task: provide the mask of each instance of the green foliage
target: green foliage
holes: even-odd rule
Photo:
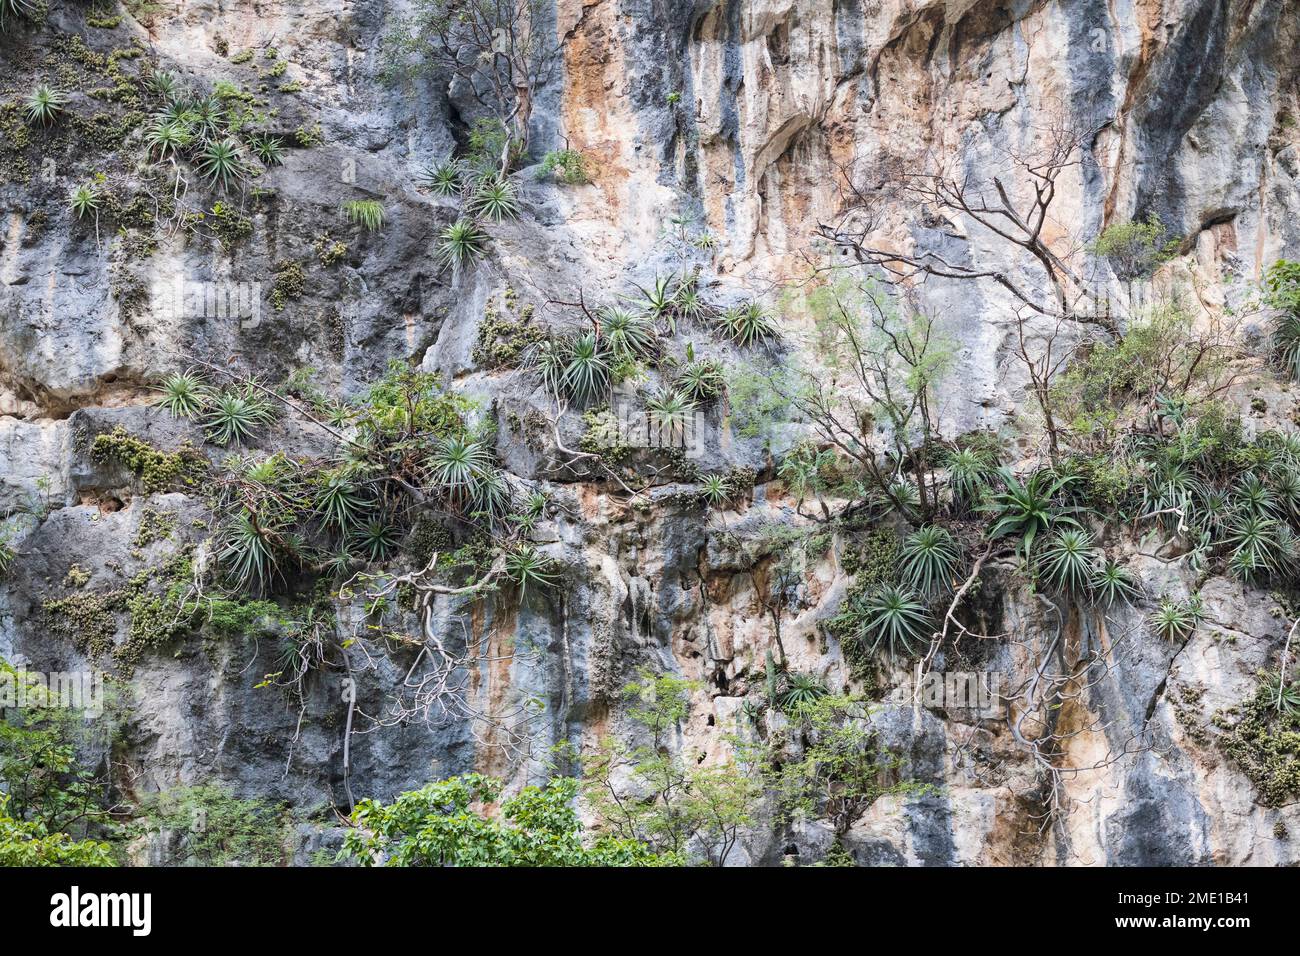
[[[1196,330],[1194,313],[1170,302],[1153,309],[1148,315],[1130,322],[1121,338],[1094,342],[1079,351],[1079,356],[1052,385],[1052,402],[1061,417],[1077,435],[1110,442],[1118,425],[1141,411],[1160,410],[1160,399],[1199,400],[1215,391],[1238,347],[1232,337],[1221,330]]]
[[[182,835],[178,854],[187,864],[206,866],[283,866],[287,857],[286,842],[292,832],[286,813],[282,808],[263,798],[241,799],[216,786],[197,786],[166,791],[148,796],[141,803],[143,818],[140,828],[147,833],[168,831]]]
[[[960,555],[957,543],[948,530],[935,525],[926,525],[910,535],[904,542],[902,552],[902,579],[923,594],[932,594],[938,591],[950,588]]]
[[[1130,605],[1141,596],[1141,589],[1132,575],[1119,564],[1111,560],[1105,560],[1096,570],[1091,585],[1094,596],[1099,606],[1108,607],[1120,601]]]
[[[886,655],[894,659],[906,659],[914,656],[929,639],[933,621],[928,609],[915,593],[904,588],[888,586],[869,594],[862,600],[859,638],[870,653],[879,656]]]
[[[991,495],[990,500],[978,510],[991,515],[992,523],[987,535],[992,539],[1011,534],[1019,539],[1019,548],[1027,557],[1037,535],[1056,529],[1061,526],[1078,527],[1078,521],[1074,516],[1080,509],[1076,506],[1057,503],[1056,498],[1074,480],[1072,476],[1061,476],[1048,469],[1038,470],[1022,482],[1008,468],[998,470],[1004,489]]]
[[[282,576],[283,552],[290,543],[285,521],[277,514],[262,515],[246,507],[225,526],[217,559],[239,589],[252,592],[266,592],[270,590],[276,577]]]
[[[37,8],[34,0],[0,0],[0,32],[5,32],[14,17],[30,17]]]
[[[97,186],[92,183],[80,185],[74,189],[69,198],[69,206],[79,221],[89,214],[97,213],[101,205],[101,198]]]
[[[541,179],[552,177],[567,185],[581,185],[589,181],[585,158],[582,153],[568,148],[561,150],[551,150],[546,153],[538,170],[537,177]]]
[[[668,389],[659,392],[648,399],[646,405],[653,428],[674,431],[683,429],[689,421],[692,414],[696,409],[696,403],[685,393],[672,389]]]
[[[642,359],[652,354],[655,348],[656,340],[653,323],[644,316],[616,306],[606,306],[598,312],[600,334],[615,359]]]
[[[91,459],[99,463],[118,461],[142,479],[145,490],[152,494],[175,488],[193,487],[207,470],[207,463],[203,456],[186,444],[176,452],[170,453],[161,452],[142,440],[129,434],[119,425],[113,432],[96,436],[91,445]]]
[[[681,858],[656,852],[640,842],[604,836],[590,842],[584,841],[584,830],[572,806],[579,786],[572,778],[554,777],[541,787],[527,786],[518,795],[502,800],[502,782],[479,774],[466,774],[402,794],[388,806],[373,800],[360,800],[351,817],[353,828],[345,837],[343,856],[359,861],[363,866],[529,866],[534,867],[675,865]],[[500,802],[500,812],[491,816],[479,808]]]
[[[724,335],[743,348],[777,336],[776,320],[771,312],[756,302],[750,302],[722,310],[717,317],[717,322]]]
[[[969,446],[948,451],[945,456],[944,464],[948,471],[948,479],[954,506],[963,510],[979,506],[985,492],[997,479],[997,461],[988,449],[977,446]]]
[[[283,164],[283,151],[282,140],[278,137],[267,134],[257,134],[249,137],[248,144],[250,149],[265,166],[274,166]],[[382,221],[382,206],[381,208],[381,223]]]
[[[784,674],[783,688],[778,695],[779,708],[786,714],[797,717],[814,706],[829,693],[824,684],[814,675],[800,672]]]
[[[191,418],[196,416],[202,409],[206,400],[207,388],[197,373],[191,370],[172,374],[167,377],[158,388],[161,394],[158,404],[167,410],[173,418],[184,417]]]
[[[1231,711],[1236,714],[1235,722],[1222,714],[1216,715],[1215,722],[1226,726],[1226,732],[1219,742],[1224,752],[1255,785],[1260,803],[1269,807],[1279,807],[1293,802],[1300,789],[1300,721],[1294,711],[1278,707],[1278,700],[1271,687],[1265,684],[1250,698]]]
[[[1273,343],[1276,357],[1280,366],[1292,379],[1300,380],[1300,262],[1279,259],[1265,273],[1264,285],[1266,303],[1281,313],[1274,322]]]
[[[1098,552],[1092,545],[1092,537],[1087,531],[1080,528],[1066,528],[1052,533],[1042,547],[1037,559],[1037,569],[1040,576],[1051,589],[1068,596],[1080,597],[1088,593],[1094,578],[1094,569],[1098,560]]]
[[[208,140],[199,153],[196,162],[196,168],[213,186],[218,184],[224,189],[229,189],[232,182],[236,182],[245,178],[247,171],[240,144],[233,138]]]
[[[372,562],[379,562],[390,556],[397,548],[399,538],[397,530],[394,526],[379,518],[373,518],[363,523],[356,529],[353,542],[355,549]]]
[[[461,218],[444,229],[439,238],[438,257],[446,264],[459,269],[467,265],[484,253],[488,238],[472,219]]]
[[[459,164],[452,160],[448,160],[428,167],[422,171],[418,178],[419,185],[440,196],[451,197],[461,194],[465,186],[462,169]]]
[[[1089,249],[1091,253],[1107,260],[1118,278],[1128,281],[1149,276],[1162,264],[1177,253],[1178,238],[1167,239],[1166,230],[1158,216],[1152,212],[1145,223],[1137,221],[1115,223],[1105,228]]]
[[[753,808],[759,796],[758,783],[734,763],[708,765],[669,751],[668,736],[689,713],[689,695],[696,685],[676,677],[643,671],[638,680],[623,687],[628,717],[643,730],[644,741],[632,747],[610,739],[602,740],[595,753],[583,757],[582,793],[604,829],[620,839],[651,848],[656,853],[683,860],[689,851],[702,852],[712,865],[724,865],[741,829],[752,821]]]
[[[11,798],[6,794],[0,793],[0,867],[106,867],[115,865],[111,847],[107,843],[94,840],[75,840],[65,833],[50,833],[45,825],[38,820],[28,821],[19,820],[10,815],[8,808]]]
[[[530,545],[523,545],[509,552],[506,557],[505,566],[506,575],[519,590],[521,597],[525,596],[529,588],[553,588],[556,583],[556,562],[542,554]]]
[[[39,83],[27,97],[24,108],[29,123],[42,126],[52,124],[64,110],[68,98],[65,94],[45,83]]]
[[[568,337],[559,342],[563,364],[558,381],[558,390],[567,394],[580,404],[585,404],[602,396],[608,390],[610,378],[610,355],[604,344],[593,331]]]
[[[271,406],[252,386],[241,389],[227,389],[212,396],[202,423],[209,440],[218,445],[241,444],[246,443],[258,428],[270,422],[273,417]]]
[[[0,659],[0,679],[16,689],[22,685],[28,706],[4,709],[0,724],[0,866],[113,865],[109,845],[91,837],[113,837],[116,832],[105,801],[103,782],[78,759],[78,750],[88,742],[88,726],[83,712],[49,699],[50,687]]]
[[[711,359],[689,360],[679,371],[674,383],[677,389],[695,401],[702,404],[709,402],[723,394],[726,385],[722,365]]]
[[[343,213],[345,218],[350,224],[357,225],[368,231],[378,231],[383,225],[386,219],[386,211],[382,203],[376,200],[349,200],[343,204]]]
[[[516,219],[520,212],[520,204],[514,184],[507,177],[489,176],[482,179],[477,183],[467,205],[470,212],[475,215],[482,216],[495,222],[499,222],[503,219]]]
[[[1201,620],[1202,614],[1199,599],[1194,598],[1186,602],[1178,602],[1166,597],[1162,597],[1155,612],[1151,616],[1149,620],[1157,635],[1166,640],[1182,641],[1190,637]]]
[[[801,746],[795,759],[767,760],[763,775],[767,791],[775,796],[782,817],[788,820],[828,818],[839,835],[845,833],[881,796],[929,793],[930,786],[898,778],[899,759],[879,745],[865,701],[855,696],[824,694],[798,712],[798,723],[793,729]]]

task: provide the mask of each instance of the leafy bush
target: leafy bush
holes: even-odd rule
[[[683,861],[676,855],[658,853],[639,841],[606,836],[585,843],[584,830],[572,806],[579,784],[572,778],[554,777],[541,787],[528,786],[515,796],[502,800],[503,782],[478,774],[466,774],[402,794],[390,805],[367,799],[359,802],[351,815],[352,828],[345,837],[343,855],[367,866],[527,866],[531,867],[675,865]],[[479,808],[499,803],[499,812],[491,816]]]
[[[538,178],[554,177],[566,185],[581,185],[589,181],[584,154],[568,148],[561,150],[552,150],[547,152],[538,171]]]

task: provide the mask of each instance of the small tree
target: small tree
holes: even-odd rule
[[[356,859],[364,866],[533,866],[543,867],[672,865],[681,862],[675,856],[656,853],[640,842],[603,837],[588,846],[573,806],[578,786],[575,779],[555,777],[542,787],[531,786],[501,803],[500,812],[492,815],[483,808],[499,800],[504,785],[499,779],[468,773],[403,794],[387,806],[371,799],[359,801],[351,817],[354,828],[346,835],[342,857]]]
[[[929,516],[936,507],[934,468],[937,433],[936,387],[952,366],[954,350],[949,340],[940,332],[932,314],[904,312],[877,284],[844,279],[815,289],[806,300],[815,325],[809,350],[818,356],[818,365],[772,375],[771,384],[813,427],[819,439],[859,466],[865,486],[892,503],[900,511],[908,512],[913,502],[904,499],[900,480],[903,470],[909,467],[914,477],[921,516]]]
[[[639,681],[626,685],[623,692],[631,705],[627,715],[649,735],[644,743],[630,748],[608,739],[584,761],[583,792],[588,803],[606,828],[623,840],[643,844],[658,852],[684,857],[697,846],[712,865],[724,865],[742,829],[752,820],[752,808],[759,796],[758,784],[733,762],[706,767],[686,760],[669,746],[668,736],[689,712],[689,694],[695,684],[677,677],[643,672]]]
[[[411,77],[422,72],[439,73],[463,80],[471,95],[506,127],[514,129],[515,139],[526,144],[535,88],[550,74],[559,46],[549,34],[546,7],[538,0],[415,0],[411,16],[397,19],[383,41],[384,69],[387,78]],[[510,146],[503,148],[501,172],[505,172]]]

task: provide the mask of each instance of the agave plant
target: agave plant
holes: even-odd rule
[[[580,404],[584,403],[605,392],[609,382],[610,368],[607,354],[595,333],[591,332],[576,336],[567,342],[565,366],[560,379],[560,386]]]
[[[1293,311],[1286,311],[1281,314],[1274,324],[1272,335],[1273,348],[1278,362],[1282,369],[1294,380],[1300,380],[1300,313]]]
[[[683,393],[675,390],[665,390],[647,399],[646,406],[652,425],[659,430],[679,431],[685,427],[696,407],[695,402]]]
[[[193,137],[188,125],[178,121],[168,121],[159,116],[146,133],[146,148],[160,159],[177,156],[189,145]]]
[[[959,556],[957,544],[950,532],[938,525],[927,525],[908,536],[904,541],[901,552],[901,567],[902,579],[922,594],[930,594],[950,586]]]
[[[167,101],[158,112],[154,114],[152,125],[176,124],[192,136],[195,135],[195,116],[186,102],[178,98],[172,98]]]
[[[39,83],[27,97],[24,108],[28,121],[34,124],[47,125],[53,122],[63,110],[67,99],[67,95],[45,83]]]
[[[1058,476],[1046,469],[1036,472],[1023,482],[1008,469],[1004,468],[998,471],[1005,488],[979,509],[993,516],[993,523],[988,532],[990,539],[1012,534],[1020,538],[1019,548],[1027,556],[1037,535],[1061,526],[1078,527],[1079,523],[1073,515],[1079,510],[1077,506],[1059,505],[1053,499],[1073,480],[1073,476]]]
[[[241,590],[264,592],[269,589],[274,577],[280,572],[277,546],[281,536],[278,522],[267,520],[245,507],[224,530],[221,547],[217,559]]]
[[[467,437],[447,436],[438,443],[428,463],[430,479],[435,486],[454,497],[468,496],[475,485],[487,472],[491,464],[491,456],[486,446],[481,442]]]
[[[900,476],[891,482],[888,488],[888,505],[896,510],[904,517],[909,519],[913,516],[920,505],[919,491],[916,485]]]
[[[225,110],[220,99],[216,95],[194,99],[185,109],[186,114],[194,125],[196,134],[206,140],[215,139],[223,132],[225,123]]]
[[[675,384],[677,389],[697,402],[707,402],[721,395],[725,387],[725,380],[720,366],[712,360],[695,360],[687,363],[678,374]]]
[[[69,207],[79,220],[83,219],[87,214],[96,214],[101,204],[99,192],[97,186],[93,184],[84,184],[77,187],[71,194],[69,198]]]
[[[351,477],[341,472],[335,472],[325,477],[315,504],[315,509],[326,525],[346,532],[357,524],[369,503]]]
[[[256,134],[249,139],[249,148],[258,159],[266,166],[282,165],[283,161],[283,150],[281,138],[268,134]]]
[[[1195,629],[1200,620],[1200,611],[1196,602],[1176,602],[1167,598],[1162,598],[1156,610],[1150,617],[1150,623],[1159,636],[1167,640],[1185,640]]]
[[[1278,536],[1279,522],[1271,516],[1248,512],[1229,523],[1225,542],[1231,549],[1230,568],[1240,577],[1249,581],[1279,570],[1283,561],[1283,554]]]
[[[478,183],[468,203],[470,212],[498,222],[505,218],[513,219],[519,216],[520,206],[514,184],[504,177],[491,176],[485,178]]]
[[[1234,490],[1234,505],[1247,515],[1261,517],[1275,515],[1278,510],[1278,501],[1276,496],[1260,477],[1253,473],[1247,473],[1240,478]]]
[[[710,310],[708,305],[704,300],[698,288],[698,279],[694,274],[681,279],[674,296],[674,306],[678,314],[685,318],[696,320],[700,319],[707,315]]]
[[[394,551],[398,544],[398,534],[395,527],[379,518],[372,518],[359,526],[352,535],[352,546],[372,562],[382,561]]]
[[[521,597],[526,594],[529,587],[551,588],[555,583],[555,563],[531,546],[525,545],[508,552],[505,561],[505,574],[519,589]]]
[[[174,73],[164,70],[155,70],[149,76],[148,84],[154,94],[166,100],[170,100],[176,97],[180,91],[180,82]]]
[[[461,268],[483,254],[488,238],[472,219],[461,218],[444,229],[439,238],[438,257],[446,264],[457,268]]]
[[[223,447],[232,443],[245,443],[251,436],[255,429],[272,418],[270,407],[250,389],[242,391],[225,391],[218,394],[208,403],[207,412],[202,423],[210,441]]]
[[[451,160],[429,166],[418,176],[419,184],[437,195],[448,197],[454,196],[460,193],[464,187],[464,183],[462,171],[458,164]]]
[[[31,0],[0,0],[0,32],[6,30],[9,19],[15,16],[29,16],[36,7]]]
[[[485,519],[494,526],[501,524],[508,518],[514,507],[514,493],[504,472],[498,468],[487,468],[472,485],[470,495],[474,512]]]
[[[884,653],[893,658],[903,658],[913,656],[925,640],[932,625],[932,620],[926,605],[910,590],[894,587],[886,587],[868,596],[863,603],[862,637],[871,653],[877,654]]]
[[[231,182],[243,179],[245,175],[245,166],[240,145],[237,141],[231,138],[207,141],[197,158],[196,165],[197,171],[214,185],[219,183],[223,189],[228,189]]]
[[[1287,681],[1280,671],[1260,673],[1260,686],[1269,704],[1279,713],[1293,720],[1300,717],[1300,681]]]
[[[172,418],[193,417],[202,410],[207,393],[207,389],[201,378],[192,370],[172,374],[164,379],[158,390],[162,393],[157,404],[168,410]]]
[[[281,480],[283,474],[289,466],[288,460],[280,452],[260,459],[249,459],[244,467],[244,479],[249,482],[267,487],[271,487]]]
[[[653,351],[655,339],[653,325],[647,318],[620,307],[611,307],[602,308],[597,315],[602,337],[608,345],[615,358],[643,358]]]
[[[701,498],[708,506],[716,508],[723,506],[731,498],[731,486],[725,475],[712,474],[704,477],[702,481],[700,494]]]
[[[1091,590],[1097,603],[1106,608],[1118,602],[1131,604],[1141,596],[1141,591],[1136,581],[1130,573],[1115,561],[1107,559],[1096,569],[1091,582]]]
[[[524,356],[524,363],[537,372],[547,390],[558,396],[562,390],[562,384],[569,353],[568,343],[565,339],[554,336],[547,336],[530,346]]]
[[[1051,588],[1068,595],[1081,596],[1087,592],[1093,580],[1093,571],[1097,561],[1097,551],[1093,548],[1091,534],[1080,528],[1066,528],[1051,534],[1038,557],[1038,569],[1041,576]]]
[[[653,285],[648,288],[636,286],[641,293],[641,303],[644,311],[651,320],[667,319],[672,327],[674,317],[675,297],[673,289],[673,279],[669,275],[655,278]]]
[[[944,463],[948,473],[948,480],[954,504],[963,507],[972,507],[978,504],[986,489],[990,487],[997,475],[997,469],[987,456],[974,448],[963,448],[948,452]]]
[[[825,685],[812,674],[799,672],[786,674],[784,691],[779,694],[778,702],[781,710],[786,714],[798,715],[814,705],[829,693]]]
[[[774,316],[757,302],[750,302],[723,310],[718,316],[718,324],[725,335],[738,345],[744,347],[775,336],[777,329]]]

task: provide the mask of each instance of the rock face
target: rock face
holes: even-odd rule
[[[778,639],[791,665],[840,688],[852,683],[840,646],[825,630],[849,586],[838,542],[776,581],[777,553],[752,554],[731,543],[748,529],[813,527],[812,511],[777,480],[775,463],[803,434],[797,425],[752,438],[717,411],[705,423],[699,471],[753,468],[758,482],[738,505],[707,516],[695,502],[691,475],[664,473],[638,502],[573,456],[585,427],[572,410],[552,429],[553,403],[527,372],[485,369],[473,354],[486,313],[517,298],[544,327],[585,323],[580,310],[692,267],[715,303],[774,297],[777,285],[847,261],[824,237],[843,217],[850,188],[877,189],[901,173],[940,169],[1025,192],[1011,161],[1043,149],[1056,129],[1088,130],[1042,228],[1062,256],[1112,223],[1156,215],[1181,242],[1161,277],[1190,291],[1202,315],[1220,314],[1275,258],[1300,256],[1298,11],[1282,0],[888,0],[556,1],[544,18],[560,46],[554,72],[535,92],[520,219],[491,226],[490,254],[469,269],[442,267],[437,235],[458,216],[456,203],[417,188],[418,170],[465,144],[472,97],[437,75],[396,89],[382,81],[381,36],[402,3],[313,0],[273,4],[181,0],[148,21],[89,28],[85,5],[52,3],[45,22],[0,34],[0,78],[6,103],[55,70],[77,75],[80,89],[113,85],[113,51],[139,49],[125,70],[147,61],[205,89],[222,82],[257,91],[266,125],[292,147],[234,200],[249,230],[223,239],[211,197],[196,200],[208,223],[136,248],[137,227],[72,214],[65,196],[97,171],[156,200],[137,166],[141,131],[90,139],[134,108],[129,100],[75,94],[66,109],[97,120],[69,135],[39,130],[0,157],[0,501],[19,557],[0,585],[0,656],[41,670],[91,668],[84,636],[51,625],[45,601],[118,588],[188,544],[203,551],[214,523],[199,491],[149,493],[132,472],[95,459],[93,438],[119,427],[168,452],[190,441],[215,463],[227,454],[155,406],[151,384],[199,359],[274,383],[305,367],[326,392],[353,397],[396,359],[438,372],[497,420],[496,452],[509,472],[553,501],[533,539],[563,567],[563,586],[509,602],[439,595],[433,621],[444,639],[480,648],[463,678],[470,711],[532,716],[489,726],[464,713],[376,723],[413,662],[410,650],[320,671],[294,697],[254,685],[279,666],[266,631],[178,638],[119,671],[125,708],[113,758],[128,796],[207,782],[318,813],[366,795],[388,798],[440,776],[478,768],[520,784],[543,777],[549,745],[628,731],[617,692],[643,666],[699,681],[679,744],[720,760],[747,697],[762,697],[765,658]],[[904,669],[883,679],[873,722],[909,777],[934,784],[931,793],[879,799],[842,839],[853,859],[865,865],[1111,864],[1296,864],[1297,805],[1268,808],[1222,748],[1215,714],[1252,696],[1258,669],[1275,665],[1290,623],[1270,595],[1219,576],[1200,582],[1183,555],[1140,537],[1115,541],[1152,595],[1201,593],[1205,619],[1180,643],[1151,634],[1148,602],[1104,615],[1078,607],[1054,616],[1002,561],[980,599],[985,634],[945,649],[935,667],[998,674],[1011,700],[999,714],[971,716],[911,700]],[[1012,360],[1015,298],[1002,284],[929,278],[908,292],[960,346],[939,414],[945,436],[1007,425],[1028,408],[1022,367]],[[1035,259],[982,226],[887,192],[872,228],[891,248],[1034,284]],[[1055,760],[1066,808],[1058,823],[1043,819],[1041,767],[1017,733],[1017,693],[1055,646],[1105,662],[1058,718],[1072,728]],[[793,828],[756,826],[730,862],[814,861],[831,850],[834,833],[815,820]],[[322,426],[289,414],[252,442],[253,451],[324,456],[333,442]],[[588,158],[589,183],[565,185],[531,175],[546,151],[568,146]],[[231,307],[171,308],[149,291],[179,282],[236,296]],[[381,198],[388,219],[371,233],[341,219],[342,201]],[[684,327],[676,340],[741,366],[751,353]],[[175,515],[171,538],[140,546],[141,521],[158,511]],[[781,360],[817,356],[793,317]],[[362,600],[335,599],[340,628],[364,626]],[[1269,414],[1285,423],[1295,403],[1285,392],[1270,397]],[[357,712],[348,734],[350,668],[357,669]],[[1231,395],[1244,409],[1253,394],[1245,381]],[[298,287],[284,280],[293,263],[306,271]]]

